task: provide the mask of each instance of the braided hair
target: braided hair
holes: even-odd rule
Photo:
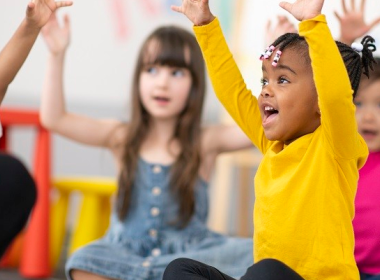
[[[341,55],[348,73],[352,88],[354,92],[352,97],[355,97],[359,86],[362,74],[363,74],[369,77],[369,69],[373,70],[373,63],[377,64],[372,53],[376,50],[376,46],[374,44],[374,39],[370,36],[366,36],[361,40],[362,50],[354,50],[353,48],[341,42],[336,41],[337,46]],[[283,51],[287,48],[294,48],[295,46],[300,47],[298,51],[305,59],[307,64],[310,64],[311,60],[308,51],[308,46],[305,38],[296,33],[286,33],[276,39],[261,55],[260,59],[267,59],[277,47],[276,55],[271,65],[276,66]],[[357,52],[361,51],[362,55]]]

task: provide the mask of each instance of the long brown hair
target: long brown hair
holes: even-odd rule
[[[201,116],[205,92],[205,68],[202,54],[194,36],[184,29],[173,26],[167,26],[156,29],[145,41],[141,49],[137,60],[132,87],[132,112],[124,147],[122,159],[122,166],[118,183],[119,187],[117,205],[119,219],[124,219],[128,213],[137,164],[141,145],[148,133],[151,117],[142,104],[139,91],[139,78],[146,64],[155,64],[187,68],[191,72],[192,80],[192,85],[186,106],[180,114],[178,118],[172,139],[176,139],[180,144],[181,151],[171,169],[170,185],[173,193],[179,200],[180,209],[177,224],[183,228],[189,221],[193,215],[195,206],[194,189],[198,174],[201,160],[200,149]],[[157,48],[154,56],[148,50],[152,41]],[[190,51],[190,60],[186,55]]]

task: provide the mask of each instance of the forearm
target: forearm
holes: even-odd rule
[[[258,107],[257,100],[247,88],[243,78],[236,64],[224,38],[217,19],[206,26],[194,27],[194,30],[205,59],[208,71],[215,93],[223,105],[235,121],[260,150],[265,150],[266,141],[264,141],[264,135],[261,123],[261,118]]]
[[[65,52],[58,54],[49,54],[47,62],[47,66],[45,78],[43,85],[41,100],[40,116],[42,125],[49,129],[55,131],[59,130],[59,124],[61,119],[63,119],[66,113],[64,95],[63,74],[64,68],[64,64]]]
[[[10,40],[0,53],[0,104],[3,99],[7,89],[9,85],[13,80],[21,67],[25,61],[39,33],[40,28],[28,26],[25,20],[24,20],[14,34]]]
[[[304,36],[309,46],[309,50],[312,63],[313,74],[318,96],[318,102],[321,113],[321,122],[322,128],[326,133],[330,142],[339,156],[345,157],[350,155],[357,143],[357,132],[355,116],[355,111],[350,80],[345,66],[338,48],[333,38],[325,20],[324,16],[321,15],[313,19],[300,23],[300,35]]]

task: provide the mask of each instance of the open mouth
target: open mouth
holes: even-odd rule
[[[366,129],[362,129],[364,130],[361,130],[361,135],[365,138],[373,138],[377,136],[378,135],[378,131]]]
[[[266,117],[269,117],[271,115],[279,113],[277,112],[279,111],[270,106],[265,106],[264,109],[264,113]]]
[[[273,107],[271,106],[266,105],[265,107],[264,105],[264,112],[263,125],[265,125],[272,121],[278,114],[279,111]]]
[[[170,99],[166,97],[156,96],[152,98],[154,99],[154,100],[159,102],[162,103],[166,103],[170,101]]]

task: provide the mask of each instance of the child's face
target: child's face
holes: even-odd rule
[[[168,119],[177,118],[180,113],[182,112],[186,105],[191,87],[192,79],[190,71],[185,68],[170,67],[165,65],[147,65],[142,71],[139,84],[141,101],[144,107],[152,117],[160,119]]]
[[[282,54],[277,67],[273,67],[271,64],[275,55],[276,49],[269,59],[263,61],[262,69],[263,69],[262,91],[258,99],[260,111],[262,119],[262,123],[266,137],[270,140],[275,140],[282,141],[287,144],[302,136],[313,132],[320,124],[320,118],[318,106],[318,99],[313,79],[311,67],[300,53],[292,49],[285,49]]]
[[[175,119],[184,109],[187,103],[191,88],[192,82],[192,77],[190,72],[187,68],[173,67],[167,65],[153,64],[148,64],[142,69],[139,80],[139,88],[141,101],[144,107],[152,117],[159,119]],[[147,52],[147,57],[155,57],[159,48],[157,46],[157,42],[153,41],[148,46]],[[190,59],[190,52],[185,48],[185,59]]]
[[[367,143],[368,147],[371,152],[380,151],[380,80],[378,80],[359,89],[354,101],[356,106],[356,116],[358,127],[359,132]]]

